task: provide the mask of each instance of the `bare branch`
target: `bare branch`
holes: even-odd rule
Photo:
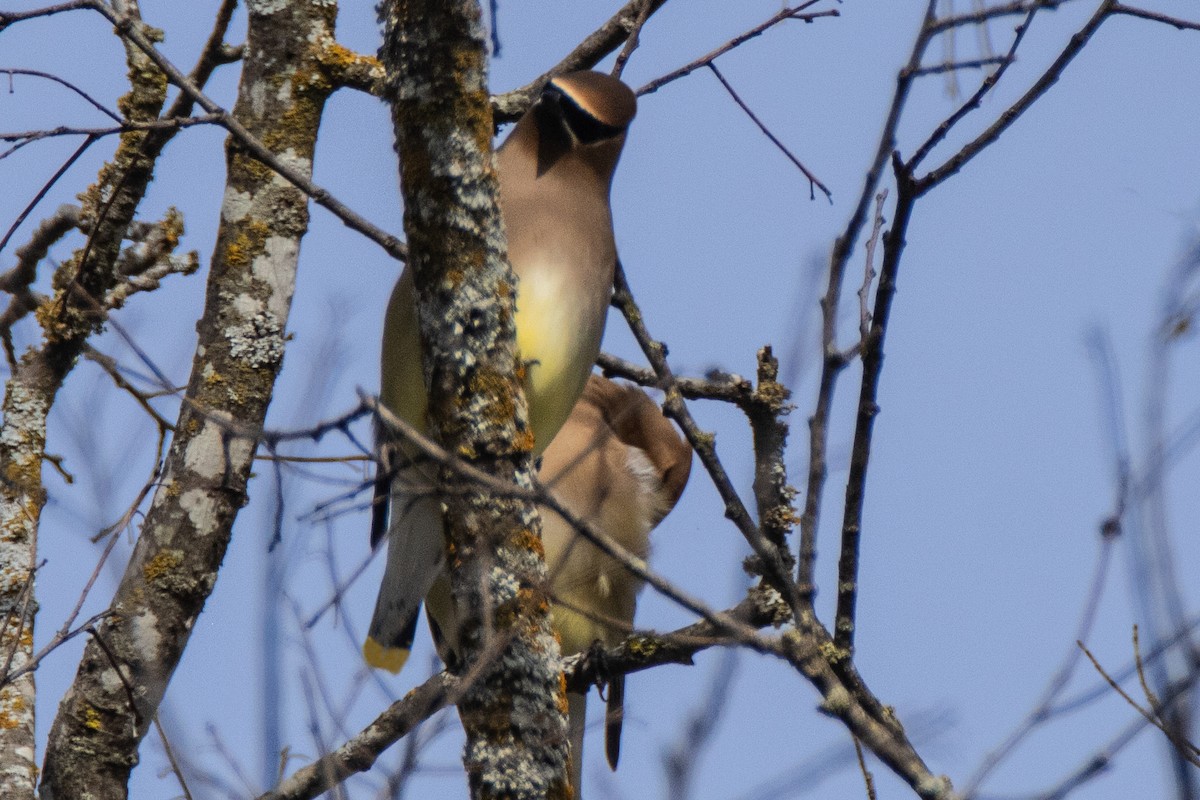
[[[992,20],[1008,16],[1027,15],[1031,10],[1044,8],[1050,10],[1055,10],[1070,0],[1011,0],[1009,2],[986,6],[973,12],[950,16],[932,20],[925,30],[932,34],[939,34],[957,28],[983,25]]]
[[[47,416],[62,383],[97,324],[94,298],[101,296],[115,283],[115,263],[123,239],[149,183],[156,157],[166,139],[155,139],[156,133],[139,131],[123,133],[112,160],[101,169],[97,182],[82,196],[81,218],[91,228],[86,244],[55,272],[55,303],[40,318],[45,341],[38,348],[29,350],[16,365],[6,388],[0,437],[0,470],[6,479],[0,485],[0,526],[5,530],[4,545],[0,550],[0,573],[15,574],[22,564],[35,564],[41,511],[46,495],[42,478]],[[35,778],[33,727],[33,674],[28,672],[0,690],[0,709],[9,720],[0,729],[0,795],[16,798],[32,797]],[[167,90],[157,71],[134,50],[125,50],[132,88],[121,100],[124,111],[134,120],[154,119],[161,111]],[[29,607],[13,620],[21,645],[12,663],[19,671],[32,660],[33,616]],[[12,578],[0,579],[0,612],[13,610],[17,587]],[[89,137],[52,179],[52,184],[94,139]],[[107,672],[107,653],[101,653],[98,671]],[[95,648],[107,647],[98,635],[91,637]],[[33,203],[50,190],[47,183]],[[7,629],[0,636],[9,636],[15,629]],[[27,297],[14,300],[26,306]]]
[[[638,96],[649,94],[680,78],[685,77],[700,68],[709,66],[714,60],[780,23],[787,20],[798,20],[810,22],[819,17],[839,16],[839,12],[835,9],[807,14],[801,13],[821,0],[807,0],[797,6],[784,8],[764,22],[737,36],[705,55],[640,87],[637,91]]]
[[[740,97],[717,68],[715,64],[711,62],[706,65],[713,73],[735,102],[768,138],[804,175],[810,182],[810,199],[814,199],[813,187],[819,188],[832,204],[832,194],[825,185],[799,161],[781,141],[774,135]]]
[[[1004,56],[991,56],[983,58],[949,62],[927,67],[922,67],[913,74],[918,77],[956,72],[972,69],[982,69],[995,66],[1001,66],[1009,63]]]
[[[876,197],[876,209],[872,230],[866,245],[866,250],[863,282],[857,294],[859,301],[859,324],[860,340],[857,346],[860,353],[869,338],[871,315],[869,308],[869,299],[871,287],[877,274],[874,267],[874,256],[884,221],[883,214],[883,206],[889,192],[885,188]]]
[[[879,407],[876,401],[883,364],[883,347],[907,228],[916,198],[910,175],[896,157],[894,165],[897,188],[897,201],[892,226],[884,236],[884,252],[869,334],[862,344],[862,374],[849,472],[845,494],[837,590],[838,599],[834,631],[834,642],[849,655],[853,650],[858,583],[858,568],[867,475],[874,423]]]
[[[1189,21],[1184,19],[1127,5],[1123,3],[1117,2],[1112,5],[1110,13],[1130,16],[1157,22],[1169,25],[1181,31],[1185,30],[1200,31],[1200,22]]]
[[[173,748],[170,743],[160,720],[156,714],[153,723],[171,768],[172,773],[176,776],[185,800],[194,800]]]
[[[14,23],[30,19],[45,17],[68,11],[90,8],[91,4],[90,0],[70,0],[70,1],[22,12],[8,12],[0,11],[0,33]]]
[[[315,797],[352,774],[368,770],[385,750],[439,710],[455,702],[473,676],[457,678],[443,671],[435,675],[395,703],[364,730],[316,762],[301,769],[257,800],[306,800]],[[712,646],[729,642],[712,623],[704,621],[665,635],[636,634],[606,654],[605,669],[610,673],[625,674],[663,664],[688,664],[695,653]],[[788,613],[748,599],[732,609],[718,614],[720,618],[739,621],[742,626],[762,626],[777,622]],[[582,690],[595,684],[599,664],[578,655],[564,660],[568,686]]]
[[[281,363],[300,239],[307,227],[308,207],[305,194],[260,168],[235,139],[229,154],[229,182],[239,190],[225,195],[238,211],[222,213],[198,342],[199,352],[162,477],[114,600],[123,614],[104,620],[86,649],[76,679],[50,731],[42,782],[58,796],[123,797],[131,765],[214,582],[238,510],[244,505],[255,443],[231,440],[210,416],[219,413],[234,424],[260,428]],[[328,89],[318,81],[297,81],[291,93],[259,91],[262,82],[317,68],[310,48],[298,44],[330,36],[328,13],[310,4],[295,4],[269,15],[250,14],[250,41],[239,90],[238,126],[288,149],[293,171],[310,171],[318,121]],[[150,76],[165,62],[150,43],[140,23],[98,2],[91,5],[110,18]],[[133,708],[123,701],[113,675],[136,685]],[[168,63],[170,72],[195,92],[195,87]],[[166,137],[164,132],[138,132],[125,136]],[[296,115],[293,105],[303,102],[312,113]],[[212,369],[224,380],[206,380]]]
[[[980,765],[970,777],[963,792],[964,797],[974,797],[992,772],[1032,733],[1051,719],[1055,714],[1054,705],[1071,680],[1080,661],[1081,651],[1077,644],[1069,647],[1062,662],[1049,681],[1038,701],[1013,732],[998,746],[985,755]],[[1074,642],[1087,640],[1093,629],[1112,559],[1113,539],[1103,538],[1097,555],[1095,567],[1077,627]]]
[[[1110,687],[1148,722],[1165,735],[1178,753],[1186,758],[1193,766],[1200,767],[1200,757],[1196,757],[1200,751],[1189,742],[1178,737],[1172,726],[1163,721],[1157,711],[1157,707],[1162,702],[1150,694],[1148,698],[1151,705],[1150,709],[1144,708],[1131,697],[1103,668],[1095,657],[1082,642],[1078,641],[1077,646],[1081,649],[1098,673],[1103,677]],[[1149,691],[1139,667],[1139,676],[1145,689]]]
[[[753,386],[749,381],[739,375],[715,374],[703,379],[675,376],[675,384],[683,398],[716,400],[734,404],[744,408],[752,402]],[[658,388],[661,380],[654,371],[608,353],[601,353],[596,362],[606,377],[621,377],[645,387]]]
[[[628,35],[624,46],[615,61],[611,73],[613,77],[620,78],[622,74],[627,61],[639,44],[639,38],[642,27],[646,24],[652,11],[652,5],[651,0],[643,0],[641,9],[634,25]]]
[[[363,731],[310,765],[303,767],[272,790],[259,796],[258,800],[308,800],[316,797],[351,775],[370,769],[385,750],[439,710],[451,704],[461,692],[463,681],[444,671],[435,675],[394,703]]]
[[[864,756],[861,742],[855,737],[853,737],[855,754],[860,772],[863,776],[866,793],[868,800],[877,800],[874,778],[867,765]]]
[[[76,94],[102,113],[118,123],[124,122],[120,115],[109,109],[73,83],[55,74],[37,70],[14,68],[0,68],[0,73],[9,75],[10,90],[11,92],[12,76],[19,75],[43,78],[59,84]],[[3,21],[0,17],[0,30],[3,30]]]
[[[1111,15],[1116,4],[1115,0],[1103,0],[1091,18],[1071,39],[1052,64],[1023,96],[1002,113],[993,124],[940,166],[915,181],[917,196],[922,195],[959,171],[976,156],[994,142],[1057,82],[1066,68],[1082,50],[1104,21]]]
[[[492,102],[494,121],[496,125],[517,120],[532,103],[548,80],[560,74],[594,67],[599,61],[625,43],[640,19],[649,18],[665,4],[666,0],[630,0],[617,13],[576,47],[556,65],[521,88],[493,97]]]
[[[797,583],[808,597],[815,590],[814,573],[816,554],[816,538],[827,471],[828,426],[837,379],[848,362],[837,342],[837,318],[845,272],[852,252],[865,224],[872,197],[876,194],[883,168],[895,146],[896,131],[917,70],[931,37],[927,30],[933,18],[936,0],[929,0],[921,30],[915,40],[907,62],[897,75],[896,86],[874,159],[867,173],[861,193],[845,229],[835,242],[830,255],[830,267],[826,291],[820,302],[823,320],[822,335],[823,362],[815,409],[809,420],[809,467],[805,493],[805,506],[801,518],[801,538]]]
[[[1028,13],[1024,21],[1017,28],[1011,45],[1006,55],[1001,59],[999,68],[987,76],[976,91],[962,106],[940,125],[928,139],[920,146],[906,166],[911,173],[919,165],[938,143],[942,141],[953,127],[970,112],[979,108],[984,97],[997,83],[1011,64],[1015,62],[1016,53],[1028,30],[1039,7],[1035,5]]]
[[[16,231],[36,206],[46,195],[54,185],[86,150],[96,140],[89,136],[59,168],[55,173],[43,186],[37,194],[16,218],[0,241],[0,251],[2,251]]]
[[[236,118],[204,94],[192,80],[185,76],[157,50],[153,43],[123,16],[99,0],[87,0],[87,6],[104,15],[120,33],[145,53],[190,100],[198,104],[208,113],[217,116],[220,124],[257,160],[264,164],[302,191],[316,203],[334,214],[348,227],[380,245],[393,258],[403,261],[407,256],[407,248],[394,236],[382,230],[352,210],[325,189],[315,184],[309,177],[274,153]]]
[[[82,135],[94,140],[111,135],[132,131],[169,130],[176,130],[200,125],[220,123],[221,119],[219,115],[206,114],[194,117],[165,118],[141,122],[123,122],[119,125],[104,127],[86,127],[60,126],[50,129],[0,133],[0,140],[18,143],[0,154],[0,160],[6,158],[21,148],[38,141],[49,138]]]
[[[621,310],[635,338],[659,379],[658,387],[667,394],[663,404],[665,413],[677,422],[708,472],[725,505],[725,517],[735,524],[761,561],[764,575],[798,613],[796,588],[785,565],[786,551],[767,539],[755,524],[717,455],[713,436],[700,430],[676,386],[673,373],[666,360],[666,346],[650,337],[641,311],[633,297],[622,265],[618,263],[615,274],[615,288],[612,304]]]

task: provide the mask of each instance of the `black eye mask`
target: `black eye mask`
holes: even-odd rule
[[[559,106],[564,123],[573,137],[582,144],[591,144],[602,140],[614,138],[622,132],[622,128],[604,123],[578,105],[574,100],[560,89],[551,84],[543,91],[543,97],[552,96]]]

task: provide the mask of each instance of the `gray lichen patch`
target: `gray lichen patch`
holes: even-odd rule
[[[163,637],[159,630],[159,621],[154,613],[149,609],[143,609],[141,613],[131,618],[131,638],[134,645],[147,661],[155,662],[159,660],[159,651],[163,642]]]
[[[205,419],[196,435],[188,442],[184,458],[184,464],[186,469],[208,482],[218,482],[225,474],[231,463],[241,463],[248,458],[252,443],[245,438],[232,435],[229,431],[229,426],[222,423],[219,418]]]
[[[224,332],[229,345],[229,353],[231,357],[240,361],[252,369],[259,369],[269,367],[277,367],[282,360],[284,348],[283,339],[283,324],[274,314],[265,311],[236,325],[227,327]]]
[[[268,312],[278,319],[286,319],[295,288],[296,274],[295,265],[298,259],[299,249],[299,241],[293,237],[270,236],[265,243],[263,255],[254,259],[252,267],[254,277],[269,287],[268,302]]]
[[[253,203],[253,197],[249,192],[241,191],[231,185],[227,185],[224,192],[221,211],[221,218],[224,223],[236,223],[241,221],[250,213]]]
[[[210,530],[217,514],[217,505],[207,489],[195,488],[184,491],[179,500],[180,507],[185,511],[194,529],[198,531]]]

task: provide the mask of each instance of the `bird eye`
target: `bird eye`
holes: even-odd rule
[[[591,144],[602,140],[614,138],[622,132],[623,128],[607,124],[598,119],[592,114],[582,108],[573,98],[559,90],[558,95],[559,105],[564,123],[577,140],[584,144]]]

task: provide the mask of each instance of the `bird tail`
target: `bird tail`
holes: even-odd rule
[[[616,770],[618,764],[620,751],[620,742],[624,712],[624,697],[625,675],[617,675],[611,677],[608,683],[608,694],[605,723],[606,745],[606,757],[611,769]]]
[[[364,659],[373,667],[396,673],[402,669],[411,650],[422,601],[442,568],[444,559],[442,503],[435,497],[427,493],[416,496],[402,494],[393,490],[390,505],[387,561],[367,639],[363,647]]]

